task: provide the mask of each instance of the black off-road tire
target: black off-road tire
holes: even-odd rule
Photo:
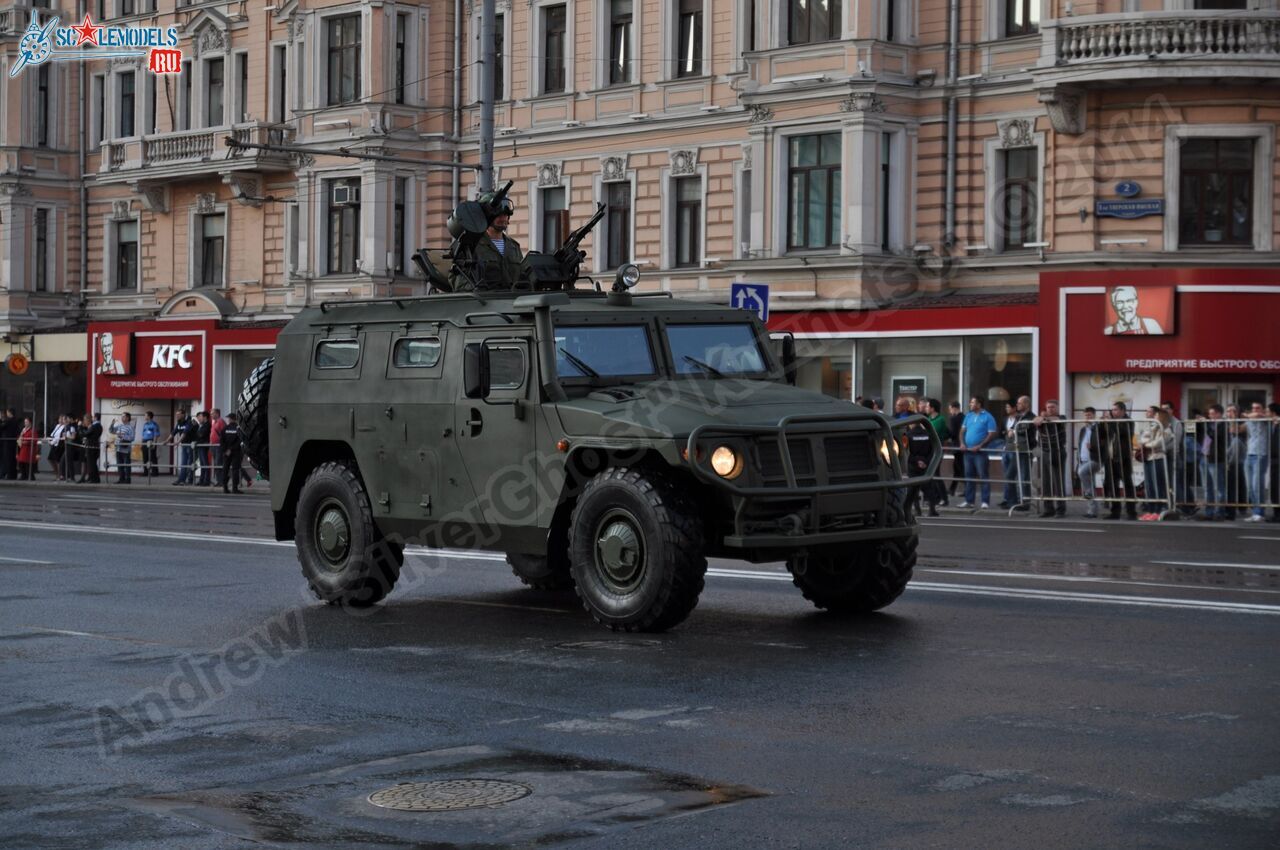
[[[887,502],[887,525],[896,528],[910,527],[914,532],[909,536],[840,546],[811,553],[806,558],[794,557],[786,561],[794,583],[814,606],[839,614],[866,614],[886,607],[901,595],[912,576],[917,557],[918,537],[915,520],[910,514],[905,490],[893,490]]]
[[[269,479],[268,402],[274,364],[274,358],[268,358],[256,367],[244,383],[237,401],[241,439],[245,457],[258,471],[264,479]]]
[[[385,597],[398,579],[403,560],[403,545],[384,537],[374,521],[367,492],[353,464],[345,461],[330,461],[317,466],[303,483],[298,499],[295,523],[297,551],[303,574],[316,597],[324,602],[355,608],[369,607]]]
[[[525,585],[532,589],[542,591],[563,591],[571,589],[574,585],[568,560],[554,560],[546,556],[508,553],[506,559],[516,577]]]
[[[599,623],[615,631],[660,632],[679,624],[694,610],[703,587],[707,565],[702,524],[695,502],[664,471],[640,467],[609,467],[587,483],[572,512],[569,533],[571,571],[577,595],[588,612]]]

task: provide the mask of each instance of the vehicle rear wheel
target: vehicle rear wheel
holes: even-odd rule
[[[303,573],[313,593],[324,602],[356,608],[368,607],[383,599],[394,586],[403,563],[403,547],[399,543],[387,540],[374,522],[368,494],[353,465],[347,462],[335,461],[322,464],[312,471],[302,486],[297,505],[295,542]]]
[[[264,480],[269,478],[268,408],[269,396],[275,358],[267,358],[253,370],[243,385],[237,401],[241,437],[245,457],[259,472]]]
[[[794,583],[815,606],[840,614],[865,614],[884,608],[901,595],[911,578],[917,557],[918,535],[914,531],[916,524],[907,512],[905,491],[894,490],[888,501],[888,526],[893,527],[910,527],[914,530],[910,536],[844,546],[792,557],[786,562]]]
[[[596,621],[616,631],[663,631],[683,621],[693,610],[703,589],[706,566],[703,531],[697,508],[687,494],[661,472],[640,468],[610,467],[587,483],[572,512],[569,534],[572,576],[579,599]]]
[[[545,591],[558,591],[571,589],[574,584],[567,559],[553,559],[549,557],[514,553],[508,553],[506,559],[514,574],[530,589]]]

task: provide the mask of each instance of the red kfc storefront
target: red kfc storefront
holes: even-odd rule
[[[282,323],[264,327],[228,327],[216,320],[160,320],[156,321],[91,323],[87,332],[88,394],[91,409],[102,413],[104,425],[128,410],[138,421],[147,410],[152,411],[166,437],[178,408],[186,408],[190,414],[219,407],[224,415],[234,409],[239,386],[258,361],[272,353]]]
[[[1181,269],[1156,269],[1042,273],[1039,306],[1039,382],[1044,398],[1059,397],[1065,410],[1079,411],[1089,405],[1101,410],[1118,401],[1140,412],[1150,405],[1171,400],[1183,418],[1214,403],[1247,405],[1254,401],[1270,403],[1280,396],[1280,269]]]

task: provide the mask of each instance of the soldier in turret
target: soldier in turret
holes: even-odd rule
[[[496,193],[487,193],[478,200],[485,209],[489,223],[484,235],[476,243],[474,249],[475,266],[472,272],[475,279],[475,288],[481,290],[509,290],[515,288],[528,288],[522,272],[524,257],[522,249],[518,242],[507,233],[514,210],[514,204],[505,196],[497,197]],[[465,278],[455,270],[450,276],[450,282],[455,290],[465,289]]]

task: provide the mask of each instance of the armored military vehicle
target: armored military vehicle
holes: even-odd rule
[[[483,270],[466,269],[466,246],[453,245],[452,256],[469,288],[413,298],[333,303],[302,311],[279,335],[275,357],[252,374],[241,396],[249,453],[270,474],[276,538],[295,540],[304,575],[319,600],[360,608],[386,597],[400,574],[406,545],[501,552],[524,583],[543,590],[572,589],[595,620],[613,630],[660,631],[682,622],[697,604],[709,557],[785,563],[800,591],[818,607],[841,613],[871,612],[889,604],[904,590],[916,559],[917,533],[909,492],[935,472],[940,447],[927,474],[908,478],[899,457],[899,437],[922,418],[892,422],[866,408],[794,387],[794,343],[782,338],[781,355],[756,316],[741,310],[632,290],[640,275],[635,266],[621,268],[609,288],[578,284],[578,243],[553,255],[531,255],[525,289],[485,289]],[[450,229],[473,233],[489,216],[479,203],[471,222]],[[431,281],[442,289],[451,287],[426,256],[419,258]]]

